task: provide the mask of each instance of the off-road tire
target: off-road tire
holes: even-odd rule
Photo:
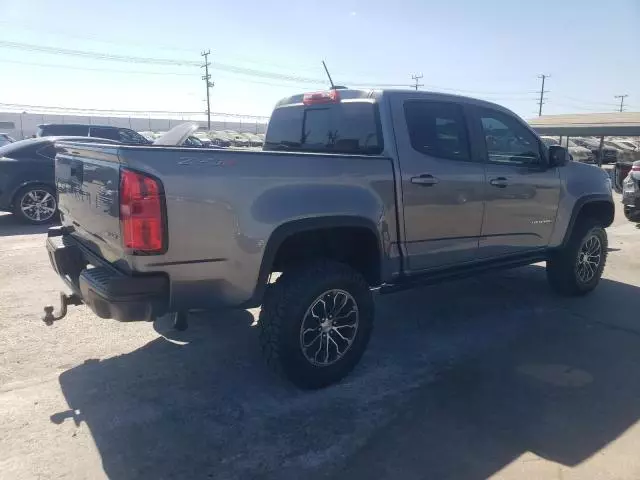
[[[606,232],[598,220],[591,218],[585,218],[578,221],[575,225],[568,242],[563,248],[553,253],[547,261],[546,270],[548,282],[554,290],[562,295],[571,296],[584,295],[592,291],[598,284],[605,266],[608,248],[608,241]],[[577,272],[577,263],[582,245],[591,235],[596,235],[600,241],[602,250],[600,262],[592,279],[586,282],[581,281]]]
[[[317,260],[283,272],[274,284],[268,285],[259,318],[260,344],[267,363],[271,368],[301,389],[316,389],[325,387],[338,381],[351,372],[362,356],[368,344],[373,325],[374,313],[374,302],[369,286],[363,276],[348,266],[331,260]],[[332,289],[340,289],[349,293],[357,305],[359,318],[358,327],[351,345],[341,358],[331,365],[323,366],[314,365],[305,357],[300,344],[300,332],[303,319],[307,310],[318,296]]]

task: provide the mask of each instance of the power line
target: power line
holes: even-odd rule
[[[5,103],[0,103],[0,108],[14,109],[19,111],[32,110],[45,110],[55,112],[72,112],[95,113],[128,114],[141,114],[145,116],[152,114],[195,115],[202,115],[202,111],[184,111],[162,110],[138,110],[116,109],[105,109],[66,107],[37,105]],[[238,118],[247,118],[263,120],[268,119],[268,116],[253,115],[237,113],[217,112],[211,111],[211,116],[224,116]]]
[[[11,48],[22,50],[53,54],[60,54],[74,56],[94,58],[102,60],[107,60],[134,63],[144,63],[160,65],[195,66],[199,66],[199,62],[184,61],[173,59],[162,58],[140,57],[124,55],[107,54],[96,52],[45,46],[5,41],[0,41],[0,47]]]
[[[50,54],[76,56],[101,60],[135,63],[151,64],[169,66],[202,66],[197,62],[188,61],[173,59],[131,56],[127,55],[104,54],[104,53],[80,50],[66,49],[13,42],[0,41],[0,47],[13,48],[22,50],[33,51]],[[324,79],[278,73],[246,67],[224,63],[216,62],[211,69],[253,76],[257,76],[265,78],[311,84],[324,84]],[[398,86],[397,84],[371,84],[371,86],[387,87]],[[346,82],[349,84],[362,84],[362,82]]]
[[[44,29],[40,26],[34,27],[27,24],[10,21],[0,20],[0,25],[4,24],[13,27],[19,26],[19,30],[28,30],[40,33],[47,33],[53,35],[75,39],[84,40],[130,48],[131,44],[111,40],[107,40],[94,35],[79,35],[75,33],[72,34],[67,31],[52,29],[48,28]],[[260,64],[283,68],[290,68],[292,65],[284,65],[266,61],[252,57],[234,53],[232,57],[250,63]],[[153,44],[146,44],[146,48],[153,48],[160,49],[164,51],[170,51],[186,53],[192,53],[194,48],[178,48],[174,45],[153,42]],[[302,65],[296,64],[296,70],[300,69],[310,71],[316,71],[317,67],[312,66],[309,64]],[[132,41],[138,46],[142,46],[136,40]],[[217,52],[213,57],[218,57],[221,55]]]
[[[538,115],[541,116],[542,114],[542,106],[544,102],[544,94],[549,92],[544,90],[545,83],[545,79],[551,77],[548,75],[542,74],[537,77],[542,79],[542,81],[540,93],[539,106]]]
[[[423,78],[423,74],[415,74],[410,77],[415,81],[415,84],[413,86],[415,89],[417,91],[419,87],[424,86],[424,84],[420,84],[419,81],[419,80]]]
[[[205,68],[205,74],[201,79],[205,81],[206,89],[206,93],[207,111],[206,109],[207,117],[207,122],[208,130],[212,129],[211,128],[211,122],[210,99],[210,88],[214,86],[214,83],[210,81],[212,76],[209,73],[209,66],[212,64],[208,61],[208,57],[210,54],[210,50],[205,51],[200,54],[204,57],[204,64],[200,68]]]
[[[0,41],[0,47],[11,48],[30,51],[35,51],[48,54],[73,56],[101,60],[131,63],[189,67],[201,65],[197,62],[174,59],[108,54],[90,51],[59,48],[14,42]],[[324,78],[310,77],[273,72],[221,62],[216,62],[211,66],[212,70],[276,80],[305,84],[320,85],[324,84]],[[457,89],[430,85],[429,87],[437,90],[454,92],[464,94],[498,95],[511,94],[527,95],[527,92],[493,92]],[[350,86],[354,86],[378,88],[387,88],[408,87],[403,83],[362,82],[344,79],[343,83]],[[188,75],[188,73],[174,72],[166,72],[172,75]],[[125,71],[117,70],[101,69],[105,71],[115,71],[119,73],[126,73]],[[90,69],[87,67],[69,67],[75,69]],[[153,74],[161,74],[161,72],[153,72]],[[140,71],[135,73],[144,74]],[[96,71],[101,70],[96,67]]]
[[[591,105],[601,105],[609,107],[614,103],[610,101],[606,102],[598,101],[595,101],[582,99],[564,95],[557,98],[561,98],[574,102]]]
[[[58,64],[34,62],[27,62],[18,60],[0,59],[0,63],[8,63],[29,66],[70,70],[97,72],[105,72],[122,74],[147,75],[164,76],[168,75],[189,77],[193,77],[193,73],[166,71],[156,71],[134,70],[107,68],[96,68],[81,66],[74,66]],[[302,85],[298,82],[287,80],[282,80],[293,83],[276,83],[246,78],[237,78],[237,75],[245,76],[249,73],[226,72],[218,75],[222,77],[232,78],[236,81],[272,86],[276,87],[289,88]],[[359,83],[349,85],[355,87],[405,87],[408,85],[402,84],[370,84],[366,85]],[[218,70],[215,63],[211,66],[211,70]],[[323,82],[319,80],[316,85],[321,85]]]
[[[630,95],[627,94],[624,94],[620,95],[615,95],[614,98],[618,98],[620,99],[620,103],[619,112],[623,112],[624,106],[624,99]]]
[[[598,113],[602,112],[602,108],[598,107],[594,107],[578,106],[574,104],[553,101],[553,105],[558,106],[564,107],[576,110],[580,110],[589,112]]]
[[[164,58],[141,57],[126,55],[105,54],[98,52],[58,48],[13,42],[0,41],[0,47],[13,48],[50,54],[74,56],[120,62],[169,66],[201,66],[198,62]],[[323,84],[325,79],[272,72],[220,62],[215,62],[211,68],[213,70],[283,81],[314,85]],[[343,83],[350,86],[357,86],[377,88],[388,88],[407,87],[406,83],[398,83],[360,82],[346,79]],[[431,85],[430,87],[438,90],[474,94],[501,95],[508,93],[514,93],[523,94],[519,92],[492,92],[455,89]],[[185,73],[171,72],[172,75],[188,75]]]
[[[183,72],[161,71],[126,70],[122,69],[100,68],[96,68],[80,66],[73,66],[56,64],[33,62],[28,62],[17,60],[0,59],[0,63],[7,63],[48,68],[54,68],[70,70],[104,72],[128,74],[165,75],[186,76],[193,77],[192,73]]]
[[[184,67],[202,66],[197,62],[166,58],[142,57],[127,55],[118,55],[89,51],[59,48],[14,42],[0,41],[0,47],[19,49],[57,55],[64,55],[110,61],[143,64]],[[280,73],[225,63],[216,62],[209,66],[211,70],[249,77],[255,77],[282,82],[289,82],[293,84],[318,86],[325,83],[325,79]],[[141,75],[154,75],[191,76],[193,73],[164,70],[160,71],[130,70],[98,67],[72,66],[22,61],[17,60],[1,60],[5,63],[36,66],[48,68],[62,68],[66,69]],[[462,89],[443,87],[436,85],[427,85],[427,88],[439,91],[480,96],[496,96],[500,99],[517,99],[513,96],[521,96],[523,100],[528,99],[531,92],[466,90]],[[352,87],[369,88],[405,88],[410,85],[399,83],[372,83],[344,80],[345,84]],[[541,113],[547,91],[544,90],[545,79],[550,77],[547,75],[540,75],[543,84],[540,91],[539,108],[537,112]],[[275,83],[250,79],[243,79],[239,81],[284,87],[290,87],[291,84]],[[600,104],[611,108],[613,104],[602,102],[591,102],[570,97],[563,97],[570,100],[590,105]],[[411,76],[416,84],[410,86],[417,89],[426,85],[418,83],[424,76],[416,74]],[[615,96],[620,99],[624,111],[624,99],[625,96]],[[586,109],[571,105],[571,108]]]

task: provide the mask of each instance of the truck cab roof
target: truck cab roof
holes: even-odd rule
[[[498,104],[491,102],[471,97],[447,93],[431,91],[406,89],[357,89],[342,88],[298,94],[286,97],[277,102],[275,108],[294,105],[301,105],[305,104],[305,97],[309,98],[310,95],[317,95],[327,97],[331,91],[335,93],[339,101],[358,101],[356,100],[380,102],[384,96],[398,94],[409,94],[413,97],[429,99],[435,101],[445,101],[459,103],[465,103],[488,107],[506,112],[514,116],[512,111]],[[328,101],[322,102],[320,101],[316,104],[329,103]],[[310,105],[316,102],[306,103]]]

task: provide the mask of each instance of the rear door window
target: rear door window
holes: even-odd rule
[[[307,107],[298,105],[278,108],[274,111],[270,120],[264,146],[264,150],[288,150],[330,153],[357,154],[378,154],[382,152],[383,144],[377,107],[373,102],[342,102],[337,104],[316,105]]]
[[[454,160],[470,161],[470,151],[465,117],[460,105],[448,103],[417,100],[406,102],[404,106],[406,121],[411,143],[413,149],[430,156]]]

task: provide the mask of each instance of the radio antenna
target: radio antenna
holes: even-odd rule
[[[322,63],[325,71],[328,77],[332,89],[335,89],[335,86],[333,82],[330,74],[326,65],[325,61],[323,59]]]

